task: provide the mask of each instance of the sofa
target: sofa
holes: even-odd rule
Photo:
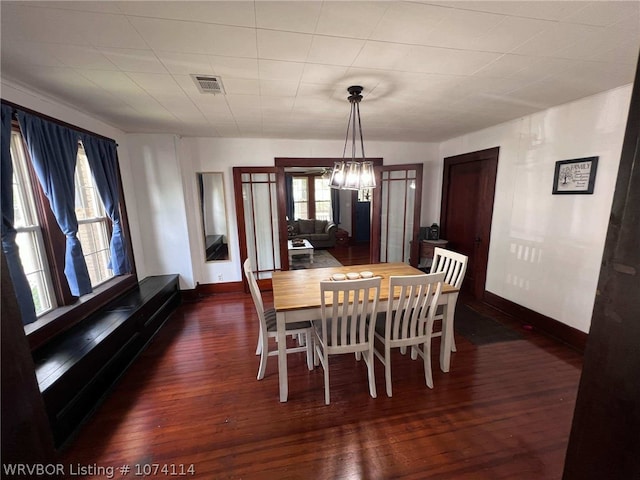
[[[312,244],[314,248],[330,248],[336,246],[336,237],[337,225],[331,221],[311,219],[299,219],[288,222],[288,240],[299,238],[306,239]]]

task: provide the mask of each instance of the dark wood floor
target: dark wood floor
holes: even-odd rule
[[[329,250],[332,255],[345,266],[370,263],[370,247],[369,243],[362,243],[360,244],[353,244],[346,246],[337,245],[337,246]]]
[[[324,406],[322,369],[308,372],[303,354],[289,355],[289,402],[282,405],[278,400],[277,359],[270,357],[265,378],[257,382],[258,357],[254,355],[259,325],[250,295],[241,293],[218,294],[180,307],[62,454],[62,463],[115,467],[115,478],[132,478],[136,464],[193,465],[198,479],[561,479],[582,360],[579,354],[553,340],[520,328],[517,322],[476,303],[476,307],[521,331],[525,339],[477,347],[457,335],[458,352],[452,354],[451,371],[446,375],[437,368],[439,345],[434,345],[434,390],[425,387],[422,364],[397,353],[393,358],[393,399],[385,395],[383,366],[376,361],[377,399],[369,398],[365,365],[347,354],[331,361],[331,405]],[[133,470],[124,476],[117,468],[128,464]],[[268,291],[264,293],[266,305],[273,299]],[[160,472],[150,478],[167,478]]]

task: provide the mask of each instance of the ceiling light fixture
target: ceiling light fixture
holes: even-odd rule
[[[330,181],[330,188],[340,189],[355,190],[372,188],[376,187],[374,171],[373,170],[373,162],[367,161],[365,156],[360,114],[359,108],[359,104],[363,97],[361,94],[363,87],[359,86],[352,86],[347,89],[350,94],[348,98],[351,105],[350,113],[342,159],[342,162],[335,162]],[[361,150],[361,158],[356,156],[356,119],[359,133]],[[350,160],[345,159],[348,141],[351,131],[351,137],[352,151]],[[358,157],[360,161],[356,161]]]

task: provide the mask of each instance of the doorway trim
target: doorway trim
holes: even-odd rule
[[[476,246],[473,260],[474,284],[469,286],[468,282],[466,286],[476,299],[483,300],[485,292],[487,271],[493,208],[494,203],[498,161],[500,147],[491,148],[444,158],[441,209],[441,229],[443,236],[447,236],[447,221],[449,189],[451,170],[453,166],[465,163],[488,161],[488,166],[486,183],[482,185],[484,201],[479,202],[473,207],[478,209],[479,220],[476,235]]]

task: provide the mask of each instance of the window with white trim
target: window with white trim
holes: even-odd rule
[[[294,176],[293,180],[294,219],[309,219],[309,201],[308,182],[307,177],[300,177]]]
[[[75,210],[78,221],[78,238],[82,246],[83,253],[93,288],[114,276],[112,271],[108,267],[109,258],[110,222],[99,195],[82,143],[79,143],[75,175]]]
[[[37,211],[35,198],[30,178],[22,136],[18,131],[12,131],[10,148],[13,166],[14,227],[17,233],[16,242],[22,263],[31,291],[37,316],[41,316],[57,306],[55,297],[53,293],[51,276],[49,271],[41,225]]]

